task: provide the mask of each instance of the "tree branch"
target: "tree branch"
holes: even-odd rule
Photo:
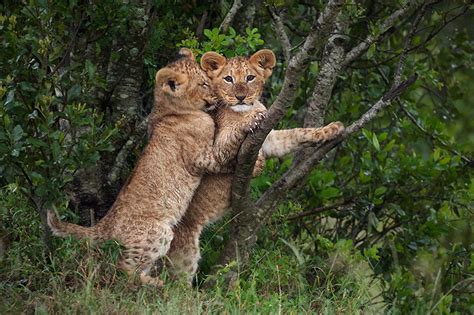
[[[270,108],[267,117],[262,124],[259,130],[245,140],[239,152],[237,171],[235,178],[240,178],[245,179],[241,186],[240,193],[235,191],[237,195],[243,195],[243,191],[248,189],[248,185],[256,158],[260,147],[267,135],[276,125],[283,116],[291,103],[293,103],[302,73],[306,70],[312,56],[319,50],[329,37],[335,25],[336,19],[342,7],[344,0],[331,0],[319,17],[313,24],[312,30],[305,40],[303,46],[296,55],[291,58],[287,67],[283,84],[282,89]]]
[[[267,135],[283,116],[290,104],[294,101],[301,76],[306,69],[311,59],[324,44],[331,34],[343,4],[344,0],[330,0],[318,18],[314,23],[311,31],[305,40],[301,49],[289,61],[281,91],[268,112],[268,116],[258,131],[246,139],[242,145],[237,158],[238,163],[234,177],[232,192],[232,207],[236,218],[231,226],[233,238],[226,246],[220,257],[220,263],[224,264],[237,259],[242,259],[243,263],[247,262],[249,255],[249,247],[253,246],[256,234],[254,221],[255,217],[255,206],[251,200],[249,184],[254,164],[260,147]],[[227,280],[232,280],[236,275],[235,270],[227,274]]]
[[[336,80],[342,69],[342,61],[344,60],[345,54],[343,45],[345,37],[338,35],[333,35],[327,42],[321,63],[321,68],[316,78],[316,82],[311,97],[308,99],[307,104],[308,110],[305,116],[304,123],[304,127],[322,127],[324,123],[324,118],[328,102],[329,103]],[[341,33],[346,26],[338,25],[336,30]]]
[[[374,119],[380,111],[390,105],[392,100],[398,96],[412,84],[416,81],[416,75],[412,77],[389,91],[382,97],[365,113],[357,120],[350,125],[341,136],[324,144],[309,157],[292,167],[261,196],[256,205],[259,218],[267,217],[278,201],[288,191],[302,182],[305,177],[309,173],[316,163],[322,160],[326,154],[343,141],[364,127],[368,123]]]
[[[225,33],[227,32],[229,27],[238,11],[242,6],[242,1],[240,0],[234,0],[233,4],[228,13],[227,14],[219,27],[219,32],[221,33]]]
[[[394,79],[392,85],[393,86],[399,85],[403,72],[405,66],[406,60],[414,35],[415,35],[422,18],[426,11],[426,5],[422,5],[422,6],[417,15],[413,23],[413,25],[408,36],[407,36],[405,40],[403,49],[398,62],[394,76]]]
[[[406,16],[416,9],[423,5],[423,1],[412,1],[414,0],[408,2],[405,6],[399,9],[394,12],[383,21],[379,27],[380,31],[381,31],[379,36],[374,35],[370,34],[361,42],[353,48],[347,54],[344,63],[344,67],[359,57],[368,50],[369,47],[374,43],[390,29],[397,21]],[[434,3],[436,1],[430,1],[430,3]]]
[[[282,220],[278,221],[279,224],[283,223],[287,221],[294,221],[309,216],[313,216],[330,210],[337,209],[344,206],[348,205],[352,203],[352,200],[346,200],[346,201],[330,205],[318,207],[313,209],[301,212],[295,215],[290,216]]]
[[[275,25],[275,30],[279,39],[282,49],[285,63],[288,64],[289,61],[291,56],[291,44],[288,36],[284,28],[284,25],[280,16],[276,13],[274,9],[270,7],[268,7],[268,11],[272,18]]]

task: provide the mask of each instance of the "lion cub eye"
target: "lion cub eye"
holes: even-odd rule
[[[255,76],[253,75],[248,75],[246,79],[248,83],[249,82],[250,82],[254,80],[255,78]]]
[[[233,82],[233,78],[231,76],[228,76],[224,77],[224,80],[227,82],[232,83]]]

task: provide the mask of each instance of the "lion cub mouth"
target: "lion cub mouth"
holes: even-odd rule
[[[246,112],[251,110],[253,106],[253,104],[238,104],[236,105],[229,106],[231,107],[229,108],[235,112]]]

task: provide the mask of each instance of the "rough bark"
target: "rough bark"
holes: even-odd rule
[[[94,167],[78,170],[74,177],[73,181],[67,188],[67,192],[71,201],[71,207],[77,211],[81,218],[80,223],[85,225],[93,222],[95,218],[91,217],[91,213],[99,218],[104,216],[113,202],[124,180],[123,171],[127,169],[128,155],[130,151],[130,138],[136,142],[136,124],[142,121],[141,114],[143,106],[142,88],[144,76],[143,60],[142,56],[148,40],[149,26],[152,20],[150,11],[151,5],[148,0],[141,0],[132,2],[134,8],[128,22],[128,33],[114,41],[111,45],[110,50],[104,49],[102,53],[95,58],[98,69],[107,82],[106,90],[96,90],[92,99],[93,104],[100,110],[106,113],[112,123],[119,123],[121,130],[126,136],[122,141],[115,144],[117,152],[103,153],[100,160]],[[114,58],[110,51],[115,51],[120,58]],[[144,20],[148,23],[137,23]]]
[[[230,9],[221,24],[219,28],[219,32],[222,33],[226,33],[230,25],[234,19],[238,11],[242,6],[243,5],[241,0],[234,0],[232,7]]]
[[[294,188],[301,183],[317,162],[321,161],[326,155],[331,150],[346,138],[355,133],[366,124],[375,118],[378,112],[390,105],[391,101],[410,85],[414,80],[410,80],[399,85],[389,91],[366,112],[362,117],[347,128],[345,133],[339,138],[329,142],[315,150],[309,151],[307,155],[297,163],[265,192],[255,204],[249,197],[250,176],[258,150],[266,135],[276,124],[284,114],[288,106],[294,99],[299,79],[306,68],[309,60],[321,46],[325,45],[335,26],[342,2],[336,1],[330,1],[318,19],[311,32],[306,39],[301,50],[289,61],[286,71],[282,89],[269,111],[268,116],[260,131],[253,135],[249,136],[243,144],[239,153],[237,171],[234,179],[232,195],[233,219],[231,230],[232,238],[227,244],[218,262],[222,265],[235,261],[239,264],[245,264],[248,260],[250,251],[257,239],[257,234],[277,205],[290,189]],[[370,36],[345,54],[340,38],[333,37],[333,42],[326,46],[324,60],[311,98],[308,105],[310,110],[305,122],[307,126],[323,124],[325,109],[329,100],[338,75],[350,63],[363,54],[378,37]],[[410,1],[408,5],[394,12],[381,25],[382,33],[387,30],[403,17],[407,16],[416,8],[422,5],[419,1]],[[238,275],[234,269],[227,273],[227,280],[232,281]]]
[[[300,77],[306,69],[311,59],[321,48],[331,34],[335,26],[337,18],[344,2],[340,0],[331,0],[327,5],[313,25],[311,32],[306,38],[302,47],[295,56],[290,59],[286,71],[282,89],[269,111],[267,117],[260,130],[246,139],[243,144],[239,153],[237,171],[234,177],[232,193],[232,205],[234,216],[234,220],[231,228],[232,240],[228,242],[220,258],[220,264],[226,264],[234,260],[245,263],[249,256],[249,250],[256,241],[256,231],[258,227],[254,222],[262,222],[263,218],[255,218],[260,214],[255,211],[255,205],[251,200],[249,192],[249,185],[252,172],[259,149],[266,136],[283,116],[289,106],[295,99]],[[228,281],[234,279],[237,271],[233,270],[227,274]]]

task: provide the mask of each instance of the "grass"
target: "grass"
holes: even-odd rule
[[[8,206],[2,208],[0,201],[0,213],[3,220],[2,229],[7,232],[12,241],[6,254],[0,253],[0,314],[161,314],[241,314],[378,314],[382,313],[405,314],[405,309],[398,309],[397,300],[413,295],[396,295],[394,300],[385,300],[389,282],[374,276],[373,267],[365,256],[354,250],[351,242],[342,240],[334,244],[323,238],[318,241],[321,248],[316,252],[311,242],[300,239],[284,240],[283,236],[292,234],[280,228],[266,230],[252,255],[252,260],[248,267],[240,272],[237,284],[231,290],[225,287],[221,276],[217,275],[217,283],[213,288],[204,289],[200,286],[189,287],[183,283],[167,280],[165,272],[161,275],[167,284],[161,289],[139,285],[114,267],[122,248],[116,242],[110,241],[97,246],[85,241],[55,238],[55,251],[47,255],[40,239],[41,231],[38,219],[33,211],[13,203],[3,203]],[[203,252],[202,270],[197,283],[202,284],[222,248],[227,232],[223,224],[205,232],[202,244]],[[449,313],[453,296],[450,292],[440,296],[434,289],[416,299],[402,302],[417,314],[437,313],[442,314]],[[401,284],[397,290],[402,291],[409,288]],[[400,273],[398,278],[406,279],[407,275]]]
[[[377,313],[380,309],[380,305],[376,308],[370,305],[373,295],[368,284],[365,266],[354,266],[358,269],[343,275],[340,270],[334,270],[334,263],[329,261],[317,271],[317,276],[311,276],[312,271],[303,267],[284,243],[280,242],[271,251],[259,249],[253,254],[254,260],[248,269],[242,271],[237,286],[228,291],[221,285],[206,290],[196,287],[189,287],[182,283],[168,281],[162,289],[138,285],[130,280],[114,267],[120,248],[115,242],[108,242],[100,246],[94,246],[85,241],[77,241],[70,238],[56,240],[58,247],[53,254],[46,256],[41,254],[42,248],[41,243],[33,243],[25,247],[21,242],[13,243],[2,263],[0,289],[0,314],[28,313],[41,314],[81,314],[86,313],[109,314],[147,314],[151,313],[182,314],[222,313],[227,314],[250,313],[268,314],[351,313]]]

